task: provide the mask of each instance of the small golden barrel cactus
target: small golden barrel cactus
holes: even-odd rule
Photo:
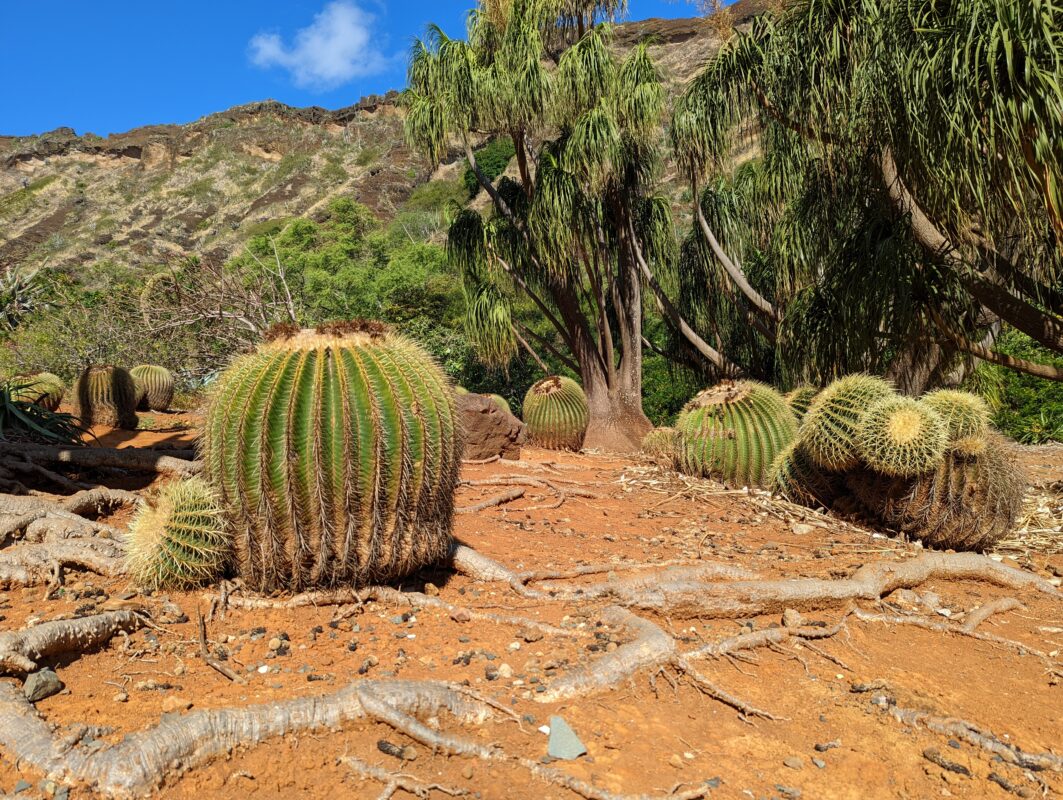
[[[166,368],[154,365],[139,365],[130,371],[137,389],[137,408],[141,410],[167,411],[172,403],[174,394],[175,382],[173,374]]]
[[[799,439],[804,450],[820,468],[834,472],[841,472],[858,466],[860,458],[857,442],[858,429],[866,411],[873,403],[894,395],[892,386],[883,379],[864,374],[854,374],[835,381],[819,393],[810,406],[802,421]]]
[[[926,546],[943,549],[980,551],[990,547],[1003,538],[1013,529],[1022,506],[1028,480],[1016,461],[1011,444],[998,434],[990,432],[984,439],[984,447],[980,455],[964,455],[950,451],[935,470],[912,478],[892,478],[868,469],[856,469],[846,477],[848,486],[872,518],[889,528],[923,541]]]
[[[803,419],[813,401],[820,391],[818,388],[810,386],[801,386],[789,392],[784,395],[785,400],[793,411],[799,423]]]
[[[18,401],[35,404],[49,411],[56,411],[61,404],[64,394],[64,386],[61,379],[52,373],[41,372],[33,374],[17,376],[9,381],[8,385],[12,388],[12,398]]]
[[[578,382],[563,376],[550,376],[537,382],[526,393],[523,404],[523,416],[531,442],[537,446],[549,449],[578,451],[582,446],[589,420],[589,409],[585,395]]]
[[[487,397],[500,409],[508,414],[512,414],[511,408],[507,400],[502,396],[498,394],[488,394]]]
[[[202,441],[205,472],[220,500],[232,533],[237,568],[247,585],[259,591],[361,585],[395,580],[446,557],[451,544],[454,498],[463,449],[453,390],[442,371],[422,349],[377,322],[358,321],[328,324],[315,330],[279,329],[257,352],[237,360],[219,379],[208,409]]]
[[[812,508],[822,508],[830,509],[842,493],[844,488],[842,476],[828,472],[817,466],[800,445],[798,441],[794,441],[779,453],[771,467],[770,488],[772,492],[792,502]]]
[[[641,443],[641,452],[655,459],[674,459],[676,447],[676,429],[671,427],[659,427],[648,432]]]
[[[909,397],[890,396],[871,403],[858,426],[856,434],[858,452],[865,463],[874,470],[890,476],[911,477],[933,470],[939,465],[944,457],[948,441],[946,423],[932,407]]]
[[[797,430],[796,417],[782,396],[770,386],[754,381],[725,381],[701,392],[685,405],[676,423],[677,439],[677,467],[686,474],[704,477],[712,476],[733,486],[762,486],[768,480],[771,464],[782,450],[794,440]]]
[[[137,394],[135,383],[128,371],[121,367],[108,365],[87,367],[82,373],[74,387],[74,414],[87,427],[100,424],[127,430],[136,430],[138,422],[136,411]]]
[[[963,455],[978,455],[984,448],[984,440],[990,429],[991,411],[985,400],[977,395],[963,391],[943,389],[928,393],[921,398],[921,402],[933,409],[942,417],[946,425],[948,442],[951,449]]]
[[[212,582],[222,575],[231,558],[232,543],[226,532],[221,508],[209,485],[200,477],[168,483],[159,493],[156,499],[141,506],[131,524],[126,545],[126,564],[128,575],[140,586],[151,589],[186,589]]]

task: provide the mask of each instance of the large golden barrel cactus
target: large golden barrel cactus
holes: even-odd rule
[[[64,386],[61,379],[52,373],[41,372],[33,374],[17,376],[9,381],[8,385],[12,391],[12,398],[19,401],[35,404],[49,411],[56,411],[61,404],[64,394]]]
[[[87,427],[100,424],[128,430],[136,430],[138,423],[136,408],[137,395],[134,381],[128,371],[121,367],[107,365],[103,366],[90,366],[83,371],[74,388],[74,414]]]
[[[988,433],[978,456],[951,451],[934,470],[915,477],[901,478],[886,476],[868,469],[857,469],[845,476],[849,487],[868,513],[887,527],[921,540],[929,547],[960,550],[984,550],[1011,532],[1021,510],[1027,481],[1015,458],[1010,443],[998,434]]]
[[[260,590],[359,585],[394,580],[445,557],[450,547],[454,496],[463,449],[452,389],[442,371],[422,349],[376,322],[334,323],[314,330],[283,329],[254,354],[241,358],[220,377],[209,407],[202,442],[206,475],[217,493],[232,531],[237,567],[248,586]]]
[[[864,462],[875,471],[899,477],[910,477],[931,471],[942,462],[948,442],[947,426],[941,416],[930,405],[902,396],[888,396],[869,405],[856,430],[857,451]]]
[[[167,411],[172,403],[175,389],[175,382],[174,375],[164,367],[153,365],[138,365],[129,371],[137,387],[137,406],[139,410]]]
[[[820,389],[816,387],[804,385],[796,388],[785,394],[784,397],[797,418],[799,422],[803,419],[811,404],[819,393]]]
[[[589,420],[589,409],[585,395],[578,382],[563,376],[550,376],[539,381],[530,388],[524,398],[522,411],[529,438],[534,445],[549,449],[578,451],[582,446]]]
[[[843,476],[826,471],[816,465],[796,440],[781,451],[772,464],[770,478],[770,489],[776,494],[792,502],[813,508],[823,507],[829,510],[845,489]]]
[[[754,381],[723,381],[701,392],[685,406],[676,423],[677,439],[676,450],[678,468],[686,474],[704,477],[712,476],[734,486],[760,486],[766,484],[772,463],[780,452],[794,440],[797,430],[796,417],[782,396],[770,386]]]
[[[818,466],[828,471],[841,472],[857,467],[860,462],[858,443],[858,430],[868,408],[874,403],[894,395],[893,387],[883,379],[865,374],[853,374],[833,382],[816,396],[801,422],[800,439],[803,449]]]

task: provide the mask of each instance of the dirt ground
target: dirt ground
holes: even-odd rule
[[[848,621],[846,632],[808,647],[790,644],[746,658],[705,659],[701,668],[715,683],[779,719],[750,719],[700,692],[673,670],[639,673],[617,689],[560,704],[536,702],[556,676],[613,650],[628,637],[598,624],[605,600],[555,601],[520,598],[504,583],[482,583],[439,569],[405,585],[468,609],[513,614],[586,633],[584,637],[545,636],[520,626],[474,621],[437,609],[412,610],[373,602],[361,606],[229,611],[209,622],[209,640],[247,682],[239,686],[208,667],[198,655],[197,612],[206,613],[217,591],[140,595],[124,580],[70,572],[60,591],[37,587],[0,592],[0,631],[126,604],[150,609],[154,624],[87,655],[50,661],[67,688],[36,705],[39,713],[58,727],[89,724],[104,743],[156,724],[164,713],[245,705],[328,693],[356,680],[393,677],[464,683],[517,713],[517,720],[502,714],[476,729],[443,719],[442,729],[539,761],[547,755],[547,736],[538,729],[559,714],[583,741],[588,755],[552,765],[614,793],[663,795],[711,780],[710,798],[974,798],[1056,796],[1063,792],[1063,773],[1025,771],[964,742],[901,724],[886,712],[890,704],[964,719],[1029,752],[1063,754],[1063,687],[1039,659],[987,641],[911,627]],[[522,461],[465,466],[464,479],[535,477],[594,495],[581,498],[530,485],[519,500],[456,517],[457,538],[514,569],[565,570],[585,564],[623,564],[709,561],[743,566],[766,578],[843,577],[872,560],[906,560],[920,549],[811,512],[803,515],[706,482],[681,479],[648,462],[593,454],[561,454],[526,447]],[[357,723],[276,739],[165,779],[158,794],[170,798],[377,798],[384,786],[355,774],[340,758],[347,755],[481,798],[577,798],[571,791],[538,781],[519,766],[448,757],[415,743],[416,759],[404,762],[379,750],[378,743],[412,744],[384,724]],[[980,629],[1048,653],[1058,662],[1063,646],[1063,604],[1056,598],[965,581],[933,581],[906,598],[930,618],[955,620],[987,601],[1016,595],[1025,607],[992,617]],[[684,648],[779,624],[779,617],[725,620],[669,619],[642,613],[678,639]],[[151,430],[130,433],[97,431],[104,446],[189,447],[195,432],[181,415],[158,415]],[[46,776],[0,752],[0,794],[24,787],[18,797],[40,797]],[[1043,486],[1063,478],[1063,449],[1025,449],[1024,458]],[[1063,555],[1011,550],[1005,560],[1053,579],[1063,574]],[[498,486],[462,486],[457,505],[466,507],[507,490]],[[840,605],[805,613],[806,620],[834,625],[846,610]],[[858,605],[890,613],[905,597]],[[122,526],[128,511],[107,521]],[[76,787],[69,797],[90,796]]]

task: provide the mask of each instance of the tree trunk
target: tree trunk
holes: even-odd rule
[[[584,387],[590,411],[590,419],[584,442],[584,448],[626,453],[637,452],[645,435],[654,427],[644,414],[640,395],[633,396],[627,391],[623,391],[618,388],[609,389],[600,373],[589,380],[584,376]],[[629,383],[636,382],[641,390],[641,376],[630,376]]]

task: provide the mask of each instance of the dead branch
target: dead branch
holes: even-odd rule
[[[133,448],[63,447],[5,442],[0,444],[0,455],[12,454],[27,461],[55,464],[68,464],[72,466],[86,468],[112,467],[137,472],[154,473],[187,477],[198,473],[203,469],[200,461],[189,461],[155,453],[149,450]]]
[[[489,508],[502,505],[516,500],[522,498],[525,494],[525,489],[521,488],[515,488],[483,501],[470,506],[456,508],[454,513],[458,514],[475,513]]]
[[[236,673],[224,663],[211,656],[207,640],[206,623],[203,614],[198,611],[198,629],[200,656],[207,665],[231,681],[241,685],[246,684],[246,680],[241,676]]]
[[[43,658],[72,652],[81,653],[104,644],[120,632],[132,632],[141,626],[143,619],[133,611],[120,610],[75,619],[45,622],[24,630],[0,633],[0,674],[15,674],[32,672],[38,668],[38,662]]]
[[[962,627],[968,633],[973,632],[987,619],[994,614],[1025,608],[1016,598],[1002,598],[980,606],[969,613]]]
[[[33,585],[53,581],[63,567],[74,567],[91,571],[104,576],[116,576],[125,573],[121,550],[115,543],[108,540],[90,539],[82,540],[57,541],[40,544],[26,544],[0,551],[0,586],[4,587]]]

